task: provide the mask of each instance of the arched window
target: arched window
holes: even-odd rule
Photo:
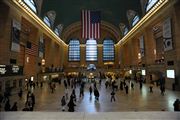
[[[55,34],[59,36],[61,35],[63,28],[63,24],[60,24],[56,26],[54,30]]]
[[[160,0],[148,0],[147,4],[146,5],[146,12],[147,12]]]
[[[137,15],[133,18],[132,23],[132,27],[136,25],[140,19],[138,15]]]
[[[80,61],[80,45],[79,40],[70,40],[69,47],[69,61]]]
[[[43,20],[50,28],[51,26],[51,21],[50,20],[46,15]]]
[[[24,2],[32,11],[33,9],[33,12],[37,13],[37,10],[34,0],[24,0]]]
[[[127,29],[129,28],[125,27],[123,32],[124,36],[130,31]]]
[[[109,39],[105,39],[107,40],[104,40],[103,45],[103,61],[113,61],[114,59],[114,44],[113,40]]]
[[[59,31],[60,30],[56,27],[54,31],[56,35],[60,36]]]
[[[86,61],[97,61],[97,41],[92,39],[91,40],[87,40],[86,45]]]

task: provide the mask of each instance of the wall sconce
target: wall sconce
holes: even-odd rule
[[[43,67],[45,64],[45,59],[42,59],[41,64]]]
[[[26,57],[26,62],[29,63],[29,57]]]
[[[141,53],[138,53],[138,59],[141,59]]]

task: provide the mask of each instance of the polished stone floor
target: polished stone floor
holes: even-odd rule
[[[95,113],[77,112],[73,113],[65,112],[0,112],[0,120],[179,120],[180,118],[180,114],[177,112],[101,112]]]
[[[173,111],[173,105],[174,101],[178,98],[180,98],[180,92],[168,90],[166,89],[165,95],[163,97],[160,93],[160,89],[154,85],[153,89],[153,93],[149,93],[149,85],[147,84],[143,84],[143,87],[141,91],[139,88],[139,84],[134,82],[134,89],[133,91],[130,87],[129,90],[129,94],[126,94],[125,91],[119,91],[121,90],[116,91],[116,101],[111,103],[110,98],[111,88],[106,89],[103,81],[101,85],[97,84],[98,89],[100,93],[100,97],[99,102],[95,102],[94,96],[90,97],[89,92],[89,87],[90,83],[86,83],[85,88],[85,94],[83,98],[79,98],[79,87],[76,88],[76,92],[77,100],[75,110],[77,112],[112,112],[133,111]],[[36,101],[34,111],[61,111],[61,98],[64,94],[64,86],[63,84],[59,85],[60,84],[56,83],[56,89],[54,93],[52,93],[47,84],[44,84],[43,88],[38,88],[36,87],[33,91],[35,95]],[[16,100],[18,103],[18,110],[21,111],[24,107],[24,106],[26,99],[26,95],[27,91],[26,91],[24,92],[23,93],[23,98],[20,100],[17,94],[12,95],[10,98],[11,106]],[[72,90],[69,87],[68,91],[70,96]],[[2,112],[4,109],[4,105],[3,103],[1,110]],[[66,112],[68,108],[66,106]]]

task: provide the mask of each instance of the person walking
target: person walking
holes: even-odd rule
[[[35,96],[32,92],[31,97],[32,102],[32,106],[34,109],[35,101]]]
[[[125,86],[126,94],[128,94],[128,85]]]
[[[150,93],[153,93],[153,84],[151,83],[149,87],[150,91]]]
[[[108,79],[107,81],[106,79],[105,84],[106,89],[107,89],[109,82],[108,84]]]
[[[95,80],[94,83],[94,89],[97,88],[97,85]]]
[[[101,86],[102,81],[100,77],[99,84]]]
[[[163,85],[160,86],[161,95],[165,96],[164,95],[165,91],[165,86]]]
[[[84,90],[82,86],[80,88],[80,93],[79,97],[84,97]]]
[[[68,81],[64,80],[64,86],[66,90],[67,88],[67,82]]]
[[[31,96],[29,97],[28,98],[25,104],[28,108],[30,110],[28,111],[33,111],[33,106],[32,97]]]
[[[53,84],[50,84],[51,93],[54,93],[54,88]]]
[[[131,80],[131,89],[134,90],[134,84]]]
[[[61,85],[61,79],[60,77],[58,81],[59,85]]]
[[[70,112],[74,112],[75,111],[74,107],[77,105],[74,103],[74,101],[73,97],[71,97],[69,103],[66,105],[69,107],[68,111]]]
[[[5,104],[4,110],[6,111],[10,111],[11,109],[10,110],[11,107],[9,99],[8,99]]]
[[[73,99],[76,103],[76,98],[75,89],[73,89],[70,99],[73,98]]]
[[[140,90],[142,90],[142,87],[143,85],[141,80],[139,84],[140,84]]]
[[[123,82],[121,80],[120,85],[120,89],[122,92],[123,88]]]
[[[62,111],[65,111],[65,107],[66,103],[65,96],[63,96],[61,100]]]
[[[31,97],[31,92],[29,90],[26,97],[26,101],[28,101],[29,97]]]
[[[89,89],[90,96],[92,96],[92,86],[90,86]]]
[[[111,103],[112,101],[113,99],[115,103],[115,93],[114,89],[111,93]]]
[[[95,101],[99,101],[99,95],[100,97],[98,89],[96,87],[94,90]]]

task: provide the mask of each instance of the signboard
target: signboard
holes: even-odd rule
[[[173,70],[168,70],[166,71],[167,77],[168,78],[175,78],[175,71]]]
[[[16,52],[20,52],[20,43],[19,45],[20,41],[20,37],[21,23],[19,21],[13,20],[12,23],[12,30],[11,34],[12,32],[11,38],[12,36],[11,50],[12,51]]]
[[[0,65],[0,77],[7,76],[19,75],[23,75],[23,67],[22,66],[12,65]]]
[[[139,39],[140,47],[140,51],[141,57],[144,57],[145,56],[145,52],[144,41],[144,37],[142,35]]]
[[[163,37],[164,47],[164,51],[168,51],[173,49],[173,45],[172,41],[173,43],[172,36],[171,23],[171,19],[169,18],[165,20],[163,24]]]
[[[6,69],[6,65],[0,65],[0,75],[5,75],[7,71]]]

